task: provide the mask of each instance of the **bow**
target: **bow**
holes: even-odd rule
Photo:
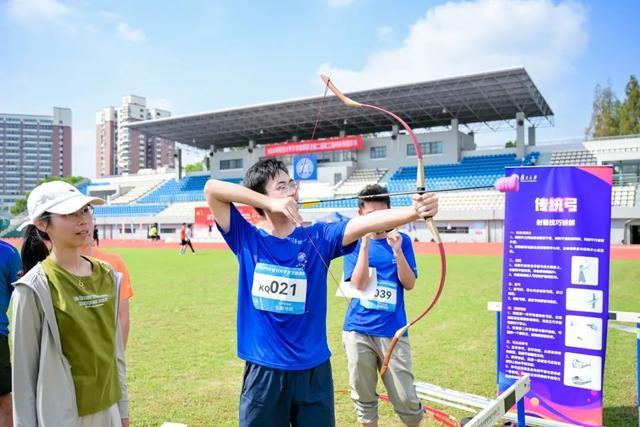
[[[417,158],[417,165],[416,190],[418,194],[422,194],[426,191],[425,182],[423,157],[421,149],[415,134],[405,121],[395,114],[378,106],[356,102],[346,96],[338,89],[334,85],[329,77],[325,75],[321,75],[321,79],[325,82],[327,88],[333,92],[346,106],[356,108],[365,108],[374,110],[389,116],[402,125],[407,132],[414,146]],[[396,331],[393,338],[390,343],[384,356],[380,371],[381,377],[385,374],[394,349],[402,335],[411,327],[425,317],[438,301],[443,290],[446,277],[446,257],[442,241],[436,226],[432,218],[428,216],[425,220],[438,246],[441,262],[441,273],[438,288],[434,297],[430,304],[414,319],[406,325]]]

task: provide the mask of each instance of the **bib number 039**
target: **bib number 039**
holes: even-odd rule
[[[395,311],[396,307],[397,293],[397,285],[395,282],[382,280],[378,280],[376,286],[375,290],[372,295],[367,298],[361,299],[361,305],[372,310],[391,311]]]
[[[391,299],[393,294],[392,291],[388,290],[381,289],[377,288],[375,292],[374,297],[376,299],[386,300],[390,300]]]
[[[254,271],[252,290],[252,299],[254,307],[259,310],[287,314],[303,314],[305,311],[307,284],[306,272],[300,268],[286,267],[263,263],[258,263]]]

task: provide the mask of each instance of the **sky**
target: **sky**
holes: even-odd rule
[[[555,113],[555,127],[537,129],[537,140],[581,139],[590,117],[595,85],[611,85],[618,97],[624,98],[624,87],[631,74],[640,75],[640,0],[602,1],[496,0],[459,1],[367,0],[250,1],[238,0],[161,2],[155,1],[25,0],[0,0],[0,113],[51,114],[53,105],[73,109],[73,175],[95,177],[95,113],[105,107],[119,105],[123,95],[133,94],[146,97],[148,106],[170,110],[175,116],[324,94],[319,72],[328,73],[345,92],[519,66],[525,67]],[[479,145],[493,145],[515,138],[515,130],[475,135]]]

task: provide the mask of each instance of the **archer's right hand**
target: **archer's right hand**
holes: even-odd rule
[[[270,201],[268,210],[272,213],[276,213],[281,214],[285,216],[292,222],[297,225],[301,225],[303,221],[298,209],[298,204],[296,200],[292,197],[287,197],[283,198],[271,198]]]

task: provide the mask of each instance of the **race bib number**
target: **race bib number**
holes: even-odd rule
[[[305,271],[300,268],[296,268],[279,266],[263,263],[259,263],[255,266],[252,288],[252,299],[254,307],[259,310],[278,313],[293,314],[299,315],[305,313],[305,308],[307,289],[307,280]]]
[[[372,289],[372,292],[368,292],[367,298],[361,298],[361,305],[369,309],[394,312],[396,308],[397,292],[397,285],[395,282],[383,280],[378,280],[375,289]]]

